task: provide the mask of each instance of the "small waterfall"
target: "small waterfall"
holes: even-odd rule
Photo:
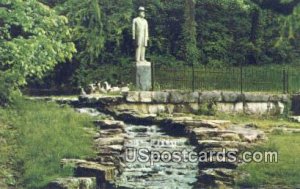
[[[152,164],[149,162],[139,162],[141,161],[129,162],[125,161],[123,169],[120,175],[116,178],[114,184],[116,188],[129,189],[192,189],[197,180],[198,170],[198,162],[183,162],[185,161],[175,162],[170,161],[168,162],[159,161]],[[181,152],[185,150],[189,152],[196,150],[194,146],[190,145],[188,139],[183,137],[176,137],[170,136],[166,133],[158,126],[155,125],[151,126],[140,126],[127,124],[125,128],[126,136],[127,139],[124,145],[124,149],[144,149],[150,152],[157,152],[162,153],[166,151],[171,152]],[[92,108],[77,108],[76,111],[93,116],[99,116],[102,118],[114,119],[112,117],[104,114]],[[126,155],[134,155],[130,153]]]
[[[117,179],[116,184],[119,188],[154,189],[188,189],[193,188],[193,184],[197,181],[196,177],[198,172],[198,162],[179,162],[167,161],[169,162],[160,161],[153,163],[136,161],[134,162],[125,162],[125,165],[121,175]],[[137,150],[142,149],[146,150],[149,152],[159,152],[161,153],[167,151],[172,153],[176,151],[180,152],[184,150],[191,152],[196,148],[190,145],[187,138],[179,137],[172,137],[163,132],[158,126],[144,126],[128,125],[125,129],[128,135],[128,139],[124,147],[131,150],[133,148]],[[132,156],[134,156],[133,151],[129,154],[123,154]]]

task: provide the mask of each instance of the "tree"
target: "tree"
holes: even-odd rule
[[[292,14],[294,9],[300,4],[300,0],[250,0],[255,3],[263,9],[269,9],[274,11],[285,15],[289,15]]]
[[[12,1],[8,0],[2,0],[0,4],[0,80],[6,82],[5,84],[11,86],[9,87],[12,91],[19,87],[25,85],[28,78],[33,77],[42,78],[46,72],[51,70],[59,63],[71,59],[73,54],[76,50],[74,44],[70,42],[71,32],[67,25],[68,21],[66,17],[57,15],[55,11],[50,9],[49,7],[35,0],[16,0]],[[8,93],[3,92],[0,101],[5,101],[9,100],[7,97]]]
[[[183,34],[183,48],[185,60],[189,63],[187,64],[193,65],[197,63],[199,59],[199,51],[197,47],[197,36],[195,16],[196,16],[195,9],[195,4],[196,4],[195,0],[185,0],[184,9],[184,15]]]
[[[56,73],[50,76],[50,79],[60,81],[68,80],[72,84],[76,86],[81,85],[87,85],[95,79],[100,77],[98,75],[94,77],[94,72],[96,72],[100,65],[106,63],[114,63],[116,59],[121,57],[123,41],[125,40],[125,30],[128,36],[128,32],[131,25],[132,9],[132,4],[131,0],[124,1],[114,0],[66,0],[62,1],[58,0],[54,1],[44,0],[53,6],[62,15],[66,16],[69,20],[69,25],[72,29],[72,40],[76,46],[77,52],[72,61],[74,63],[71,68],[66,65],[57,66]],[[57,74],[61,72],[70,73],[66,75]],[[72,70],[71,72],[67,70]]]

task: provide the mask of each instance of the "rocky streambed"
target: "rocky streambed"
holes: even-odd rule
[[[97,151],[97,157],[86,160],[75,160],[66,159],[62,160],[62,166],[70,165],[74,167],[75,176],[73,178],[59,179],[50,183],[48,188],[73,188],[69,185],[78,186],[82,188],[124,188],[128,189],[133,188],[184,188],[230,187],[234,185],[236,176],[235,169],[242,163],[239,159],[239,154],[244,150],[258,144],[265,139],[265,134],[261,131],[257,130],[254,125],[237,125],[225,120],[197,120],[183,115],[179,116],[172,116],[163,118],[156,115],[143,114],[130,110],[118,110],[101,106],[101,110],[110,116],[103,115],[101,120],[95,121],[95,126],[99,129],[87,131],[93,133],[95,147]],[[174,151],[181,152],[185,150],[189,152],[195,152],[197,159],[199,154],[206,154],[206,159],[202,160],[192,161],[160,161],[150,164],[150,161],[125,161],[128,154],[132,156],[132,152],[127,152],[126,149],[141,149],[148,150],[148,153],[144,152],[144,157],[153,151],[161,153],[165,151],[174,152]],[[102,115],[95,109],[81,107],[77,111],[95,116]],[[228,152],[235,152],[237,160],[232,162],[228,162]],[[225,161],[218,161],[217,152],[223,153],[225,157]],[[211,155],[210,152],[216,152]],[[182,157],[182,153],[178,156]]]
[[[108,116],[106,120],[100,120],[95,122],[95,125],[100,128],[95,135],[95,143],[98,153],[98,158],[93,160],[102,165],[115,167],[115,177],[110,182],[110,186],[106,185],[107,188],[138,188],[142,189],[146,188],[153,189],[160,188],[171,189],[187,189],[194,188],[197,181],[198,172],[198,162],[174,162],[171,158],[171,154],[176,151],[179,152],[184,151],[191,152],[196,150],[196,146],[191,145],[188,137],[180,136],[174,136],[175,134],[171,132],[167,133],[163,128],[158,125],[140,125],[126,124],[121,121],[115,121],[112,117]],[[82,113],[87,113],[92,116],[97,116],[102,114],[94,109],[86,108],[76,109]],[[152,152],[163,154],[165,153],[167,157],[162,157],[158,160],[159,157],[150,157]],[[139,157],[139,150],[144,150],[144,157]],[[155,162],[151,162],[151,158],[155,158]]]
[[[156,125],[148,126],[126,125],[125,131],[129,138],[124,142],[125,153],[122,155],[130,157],[125,157],[128,161],[125,160],[122,173],[116,179],[116,184],[118,187],[133,188],[138,188],[145,189],[143,188],[159,189],[163,188],[184,189],[193,188],[193,187],[197,180],[198,168],[198,162],[176,162],[172,161],[171,154],[176,151],[180,152],[184,150],[189,151],[194,151],[195,147],[189,144],[188,138],[182,137],[173,137],[168,135],[160,128]],[[160,158],[151,156],[154,152],[157,154],[163,154],[165,157]],[[144,153],[143,159],[137,159],[140,151]],[[151,158],[155,158],[155,162],[152,162]]]

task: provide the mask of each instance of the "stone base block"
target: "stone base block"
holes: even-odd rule
[[[152,88],[152,80],[151,67],[151,63],[149,62],[137,62],[136,65],[136,84],[137,90],[144,91],[150,91]]]

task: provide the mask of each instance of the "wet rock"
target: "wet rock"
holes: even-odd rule
[[[70,178],[61,178],[51,182],[44,188],[47,189],[85,189],[95,189],[96,187],[96,178],[92,177],[82,177],[78,178],[72,177],[68,177]]]
[[[197,177],[198,162],[177,163],[160,161],[156,162],[152,165],[148,162],[140,162],[137,160],[133,162],[125,162],[124,168],[122,172],[116,180],[116,185],[122,188],[160,188],[163,184],[169,188],[190,188],[197,180],[196,175]],[[171,152],[176,150],[181,151],[184,149],[188,151],[193,151],[195,147],[188,144],[188,139],[183,137],[167,136],[163,129],[162,129],[156,125],[151,126],[133,125],[128,125],[126,128],[126,133],[131,137],[124,143],[125,148],[144,149],[148,149],[152,151],[162,152],[167,151]],[[134,152],[129,153],[133,154]]]

